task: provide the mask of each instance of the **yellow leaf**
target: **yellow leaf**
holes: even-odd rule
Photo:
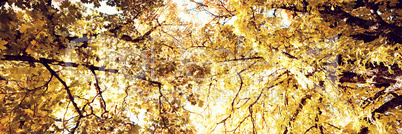
[[[38,110],[38,114],[42,116],[44,116],[48,114],[48,112],[42,110]]]
[[[8,42],[4,40],[0,39],[0,50],[4,50],[7,49],[5,46]]]
[[[95,50],[99,47],[99,44],[97,43],[90,43],[87,45]]]
[[[22,33],[24,33],[28,30],[27,29],[31,28],[31,26],[26,24],[22,24],[19,29],[20,29],[21,34]]]
[[[34,40],[31,41],[32,46],[36,46],[36,43],[38,43]]]
[[[10,120],[7,118],[2,118],[4,119],[0,119],[0,124],[5,124]],[[0,126],[0,128],[1,128],[1,127]]]
[[[15,131],[18,133],[23,132],[25,131],[23,129],[19,129]]]
[[[168,89],[173,88],[173,85],[167,82],[162,82],[162,83],[164,86],[164,88]]]
[[[33,113],[35,112],[30,109],[24,109],[25,112],[31,115],[35,114]]]
[[[28,52],[26,53],[30,55],[33,54],[35,51],[29,48],[28,48],[24,51]]]
[[[136,125],[132,126],[132,127],[129,131],[130,133],[137,134],[140,132],[141,127],[139,125]]]

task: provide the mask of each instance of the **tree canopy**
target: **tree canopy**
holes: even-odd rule
[[[85,0],[78,1],[57,0],[9,0],[0,2],[0,132],[11,133],[222,133],[392,133],[402,133],[402,45],[402,2],[397,0],[270,0],[266,1],[254,0],[193,0],[182,2],[167,0]],[[103,4],[116,8],[118,12],[111,14],[97,9]]]

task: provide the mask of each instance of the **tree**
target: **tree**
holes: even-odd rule
[[[237,3],[236,15],[238,19],[234,25],[237,31],[245,37],[247,44],[256,46],[265,59],[274,64],[274,67],[284,70],[280,74],[287,77],[278,81],[283,88],[279,91],[283,93],[283,106],[287,107],[275,112],[284,117],[284,122],[279,132],[319,132],[324,133],[333,131],[338,132],[364,133],[371,132],[378,133],[389,132],[394,133],[399,126],[398,114],[400,113],[399,104],[401,83],[401,59],[399,50],[401,41],[401,24],[398,18],[400,9],[400,1],[361,1],[352,1],[335,2],[323,1],[279,1],[263,3],[257,1],[251,4]],[[276,15],[276,10],[284,10],[290,14],[292,22],[288,25],[281,24]],[[273,15],[263,15],[268,10],[274,10]],[[299,121],[303,121],[303,126],[299,126]],[[385,113],[391,110],[393,114]],[[345,121],[352,118],[351,122]],[[250,113],[250,119],[254,115]]]
[[[78,2],[44,0],[26,1],[13,1],[1,2],[0,16],[0,67],[1,97],[0,110],[0,131],[9,133],[22,132],[65,132],[74,133],[121,132],[136,133],[142,132],[159,133],[305,133],[399,133],[401,125],[402,85],[401,38],[401,2],[393,0],[371,1],[366,0],[346,1],[313,1],[299,0],[259,1],[219,0],[189,1],[188,6],[183,6],[171,1],[131,1],[109,0],[105,2],[121,11],[117,14],[108,14],[93,10],[89,13],[82,3],[93,4],[95,8],[101,6],[102,0],[82,0]],[[206,22],[184,21],[180,15],[185,12],[190,18],[195,13],[205,13],[210,15]]]

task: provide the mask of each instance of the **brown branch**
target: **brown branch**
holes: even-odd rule
[[[230,131],[231,132],[235,132],[240,126],[244,121],[246,118],[251,117],[251,119],[253,127],[253,132],[254,134],[256,133],[255,122],[254,118],[252,113],[253,113],[252,107],[254,106],[252,105],[255,105],[261,97],[263,93],[264,89],[262,89],[259,95],[255,101],[248,107],[250,114],[242,120],[234,130]],[[273,85],[269,87],[265,88],[267,89],[270,89],[276,86],[278,84],[274,84],[276,85]],[[229,116],[220,122],[220,123],[225,122],[230,116],[231,118],[231,115]]]
[[[63,115],[62,121],[63,125],[63,129],[65,129],[65,125],[66,125],[65,121],[65,117],[69,108],[71,102],[69,101],[66,107],[66,110]]]
[[[345,11],[340,8],[341,7],[335,7],[332,11],[331,7],[323,6],[325,8],[319,12],[322,14],[327,14],[332,15],[338,17],[339,20],[346,19],[346,23],[352,26],[358,26],[366,29],[375,24],[375,22],[369,20],[365,20],[358,17],[355,17],[351,15]],[[277,8],[284,9],[296,12],[300,12],[304,13],[309,12],[309,11],[302,9],[295,7],[297,6],[291,5],[282,5],[274,7]]]
[[[91,69],[99,71],[103,71],[113,73],[119,73],[117,69],[106,69],[106,67],[104,66],[100,67],[92,65],[82,64],[77,63],[73,62],[67,62],[50,59],[40,58],[42,59],[38,60],[30,56],[26,56],[8,55],[4,55],[2,59],[0,60],[13,61],[21,61],[34,62],[41,63],[43,62],[47,64],[57,65],[67,67],[77,67],[80,65],[87,67]]]
[[[98,118],[98,119],[102,118],[100,117],[95,114],[94,115],[94,111],[92,105],[89,105],[93,103],[99,94],[96,94],[95,97],[93,97],[91,101],[90,101],[86,99],[85,100],[89,101],[83,106],[81,110],[83,112],[87,112],[85,110],[86,106],[89,106],[91,111],[90,114],[87,114],[83,117],[91,116],[92,115]]]
[[[98,94],[100,98],[99,102],[100,100],[101,109],[102,107],[104,111],[102,115],[101,114],[102,118],[104,114],[108,112],[107,109],[106,103],[102,95],[102,92],[100,87],[99,84],[98,78],[96,72],[95,74],[95,70],[90,68],[91,72],[94,74],[95,80],[95,86]]]
[[[159,98],[159,115],[161,118],[163,124],[163,128],[168,130],[170,134],[171,133],[173,134],[173,133],[169,126],[168,127],[169,122],[168,118],[162,115],[162,112],[163,114],[165,110],[162,110],[162,104],[163,106],[162,102],[162,98],[165,98],[166,102],[167,101],[166,99],[163,95],[161,91],[161,84],[158,84],[159,92],[160,93]]]
[[[303,97],[300,102],[298,107],[296,108],[296,112],[294,113],[290,119],[289,124],[294,121],[300,112],[303,108],[307,100],[307,99],[311,99],[312,95],[307,95]],[[286,127],[286,131],[285,129],[284,134],[288,133],[288,127]]]
[[[242,107],[247,104],[250,100],[252,98],[244,98],[242,99],[238,99],[241,100],[246,100],[243,104],[238,107],[235,108],[238,109]]]
[[[300,59],[296,57],[288,53],[289,52],[282,51],[277,48],[273,48],[273,49],[278,51],[279,52],[280,52],[285,55],[289,58],[293,59],[297,59],[295,60]]]
[[[312,95],[308,95],[304,96],[301,100],[297,109],[296,110],[296,111],[291,118],[291,120],[289,121],[294,121],[300,112],[303,108],[307,101],[307,99],[311,99]]]
[[[231,59],[223,61],[219,61],[219,62],[223,62],[236,61],[244,61],[256,59],[263,59],[263,57],[252,57],[248,58],[243,58]]]
[[[245,71],[253,65],[257,63],[255,62],[253,63],[246,68],[245,68],[236,74],[239,76],[240,80],[240,85],[239,89],[236,94],[234,99],[233,99],[231,104],[232,108],[232,112],[234,109],[234,105],[235,101],[239,94],[242,89],[243,84],[243,80],[241,76],[241,73]]]
[[[371,71],[367,71],[363,73],[365,74],[359,74],[352,70],[350,71],[343,72],[341,76],[340,77],[339,82],[344,83],[348,82],[351,83],[366,83],[371,79],[373,85],[378,88],[383,88],[383,89],[375,94],[375,95],[368,98],[364,100],[360,105],[364,108],[371,104],[375,101],[382,99],[385,96],[401,89],[401,87],[399,86],[401,82],[400,77],[402,77],[402,72],[400,68],[396,65],[393,65],[387,66],[382,63],[380,65],[366,64],[366,69]],[[392,75],[389,71],[389,69],[394,70],[394,72]],[[351,64],[355,63],[351,60]]]
[[[387,39],[391,41],[394,42],[400,43],[402,42],[401,37],[402,27],[395,25],[386,23],[380,16],[373,15],[376,17],[377,21],[369,20],[362,19],[356,16],[353,16],[339,7],[336,7],[333,11],[329,9],[331,8],[323,6],[327,9],[325,10],[320,10],[320,13],[325,14],[333,15],[333,17],[336,17],[340,20],[346,20],[346,24],[353,26],[362,28],[366,29],[370,29],[370,27],[377,27],[376,34],[377,39],[380,35],[382,35],[389,38]],[[371,5],[373,4],[366,4],[369,5],[373,8],[375,9],[375,6]],[[378,11],[373,11],[376,12]]]
[[[311,129],[316,128],[315,124],[314,126],[312,126],[305,131],[304,134],[305,134],[311,130]]]
[[[245,117],[244,118],[240,123],[239,121],[239,123],[234,130],[228,131],[230,132],[234,132],[235,134],[236,131],[245,120],[249,117],[251,116],[249,115]]]
[[[243,72],[243,70],[238,73],[236,74],[239,76],[240,82],[239,90],[237,92],[233,100],[232,101],[231,105],[232,109],[233,112],[234,108],[234,105],[235,101],[239,94],[242,89],[243,85],[243,80],[241,76],[241,72]]]
[[[251,123],[252,121],[253,134],[256,134],[255,120],[253,116],[253,106],[257,101],[258,100],[259,100],[260,97],[263,92],[262,90],[261,93],[259,97],[257,99],[252,105],[250,105],[248,109],[249,109],[250,117]]]
[[[368,127],[362,127],[360,130],[361,131],[357,134],[368,134]]]
[[[72,129],[71,133],[74,133],[75,131],[78,127],[80,123],[80,119],[84,116],[83,115],[81,111],[76,103],[72,94],[70,90],[65,81],[63,81],[59,75],[49,66],[47,61],[46,60],[41,58],[40,61],[47,69],[50,73],[56,77],[65,88],[65,90],[66,90],[71,103],[72,103],[76,111],[79,115],[78,121],[76,122],[76,126]]]
[[[120,39],[124,40],[128,42],[137,43],[141,41],[146,39],[146,37],[147,37],[158,27],[160,26],[158,25],[153,27],[149,30],[143,35],[134,39],[133,40],[130,36],[126,35],[123,35]]]
[[[350,36],[354,36],[357,38],[362,39],[366,41],[370,41],[375,40],[371,38],[377,38],[381,35],[391,42],[402,43],[402,27],[395,24],[390,24],[383,20],[383,18],[377,14],[378,6],[385,3],[379,2],[380,3],[369,2],[366,0],[357,0],[354,4],[354,9],[361,7],[365,7],[372,10],[372,14],[376,19],[378,21],[371,20],[367,20],[363,19],[358,16],[353,16],[348,12],[343,10],[342,6],[335,6],[334,8],[330,6],[321,6],[322,10],[318,11],[323,15],[329,15],[339,21],[345,21],[348,25],[361,28],[368,29],[372,27],[377,27],[377,30],[369,35],[359,34]],[[301,8],[294,5],[278,5],[274,6],[274,8],[290,10],[290,11],[306,13],[311,12],[306,10],[306,1]],[[392,9],[388,3],[386,8]],[[338,24],[333,24],[334,27]],[[341,3],[346,5],[347,3]],[[398,5],[402,5],[399,2]],[[333,4],[328,4],[331,5]]]
[[[168,118],[164,117],[162,114],[164,110],[162,110],[162,98],[163,98],[171,105],[168,101],[166,97],[163,94],[161,90],[162,90],[162,85],[164,85],[160,82],[147,79],[144,77],[135,77],[138,79],[146,81],[152,84],[157,86],[158,87],[159,95],[158,99],[159,101],[158,100],[159,110],[159,116],[161,117],[163,128],[168,130],[170,132],[168,133],[173,133],[171,129],[169,129],[170,127],[168,126],[169,122],[168,123]]]
[[[22,89],[27,90],[26,92],[9,92],[1,93],[0,91],[0,94],[21,94],[25,93],[26,94],[32,92],[34,92],[42,88],[47,88],[51,81],[53,77],[53,75],[51,75],[51,76],[47,82],[43,85],[38,87],[32,88],[34,89],[25,88],[21,87],[17,80],[9,80],[7,81],[11,81],[15,82],[18,87]]]
[[[191,1],[196,4],[200,7],[206,12],[216,18],[227,18],[232,17],[235,15],[230,12],[228,13],[230,14],[224,15],[217,15],[206,9],[207,7],[208,9],[208,5],[202,4],[204,3],[199,2]]]
[[[327,123],[326,124],[339,130],[342,130],[338,127],[333,125],[334,124]]]
[[[398,106],[402,105],[402,95],[395,95],[394,93],[395,98],[394,98],[391,100],[390,100],[383,104],[372,112],[371,115],[371,117],[375,117],[375,114],[378,113],[383,114],[390,109],[394,108]],[[368,134],[368,127],[362,127],[360,130],[359,134]],[[365,117],[365,120],[368,120],[368,117]],[[374,123],[370,121],[369,123],[371,124]]]
[[[230,15],[234,16],[233,11],[229,11],[224,5],[222,0],[217,0],[220,2],[220,6],[224,8]]]
[[[388,94],[388,93],[384,91],[387,89],[384,89],[380,91],[375,94],[375,95],[364,100],[361,105],[363,109],[367,107],[368,106],[370,105],[368,104],[374,103],[372,102],[377,100],[382,99],[383,96]]]
[[[375,113],[384,113],[389,110],[389,109],[394,108],[397,106],[402,105],[402,95],[398,95],[400,96],[397,96],[391,100],[385,103],[378,108],[372,112],[373,117]]]
[[[231,114],[224,119],[217,123],[216,124],[214,128],[212,128],[211,132],[213,132],[218,125],[226,122],[226,120],[230,118],[231,116]]]
[[[125,96],[123,99],[121,106],[121,108],[120,115],[123,111],[123,106],[124,108],[126,104],[127,105],[126,99],[128,96],[129,95],[128,90],[130,87],[131,86],[127,86],[125,90],[124,90],[126,95]]]

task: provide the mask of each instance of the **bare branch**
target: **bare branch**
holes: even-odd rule
[[[252,57],[248,58],[244,58],[232,59],[223,61],[219,61],[219,62],[223,62],[236,61],[244,61],[256,59],[263,59],[263,57]]]
[[[102,95],[102,92],[100,87],[99,84],[98,78],[96,72],[95,74],[95,70],[90,68],[91,72],[94,74],[95,80],[95,87],[97,91],[97,93],[100,97],[100,101],[99,99],[100,103],[102,109],[103,107],[104,113],[103,111],[102,118],[104,114],[108,112],[107,109],[106,103]]]
[[[116,69],[106,69],[106,67],[102,66],[103,67],[93,66],[95,65],[79,64],[74,62],[70,62],[58,61],[57,60],[41,58],[40,60],[36,60],[36,59],[30,56],[24,56],[8,55],[4,55],[4,57],[0,60],[13,61],[23,61],[34,62],[43,63],[41,62],[48,64],[57,65],[67,67],[77,67],[80,65],[87,67],[94,70],[103,71],[113,73],[118,73],[118,70]]]
[[[76,103],[72,94],[70,90],[65,81],[63,81],[59,75],[49,66],[47,61],[45,59],[41,59],[40,61],[47,69],[47,70],[59,80],[65,88],[65,90],[66,90],[71,103],[72,103],[76,111],[79,115],[79,118],[77,122],[76,121],[76,126],[72,129],[71,133],[74,133],[75,131],[78,127],[80,123],[80,119],[84,116],[83,115],[81,111]]]

